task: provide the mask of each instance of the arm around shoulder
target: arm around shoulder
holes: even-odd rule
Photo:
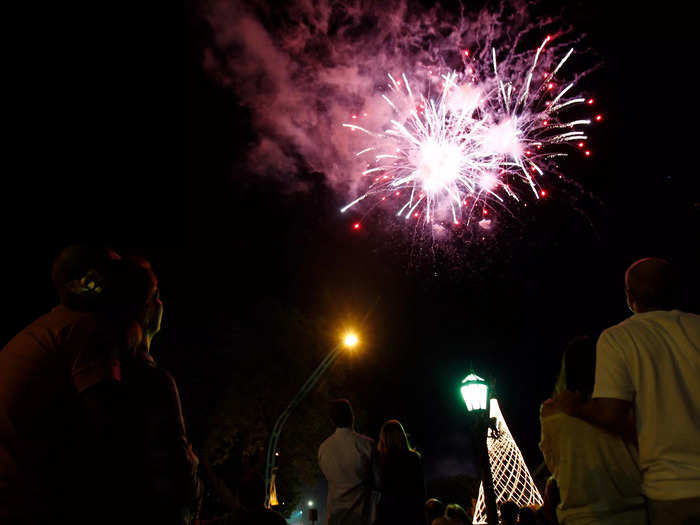
[[[633,407],[631,402],[622,399],[610,398],[594,398],[574,408],[572,415],[599,427],[614,433],[622,435],[628,434],[630,430],[630,419],[629,414]]]

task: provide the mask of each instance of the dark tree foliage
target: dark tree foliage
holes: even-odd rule
[[[264,474],[267,442],[275,422],[302,384],[326,354],[333,343],[324,329],[323,320],[306,318],[298,311],[278,301],[263,299],[250,311],[247,319],[228,331],[226,343],[233,350],[227,370],[228,384],[211,409],[204,452],[222,480],[234,492],[238,477],[251,469]],[[279,444],[278,472],[276,485],[279,501],[286,504],[278,509],[286,514],[298,504],[302,487],[314,484],[320,473],[316,461],[318,446],[333,431],[326,415],[329,383],[339,373],[331,369],[314,390],[294,411],[284,427]]]

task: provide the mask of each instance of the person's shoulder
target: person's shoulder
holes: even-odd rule
[[[62,305],[57,305],[49,311],[41,315],[23,329],[23,331],[42,330],[46,331],[57,332],[70,325],[75,324],[86,318],[90,318],[93,314],[75,311],[68,308]]]
[[[688,323],[696,325],[700,325],[700,315],[694,313],[686,312],[679,310],[674,310],[670,312],[674,317],[678,319],[683,323]]]
[[[623,331],[628,327],[635,324],[634,316],[630,316],[622,321],[609,327],[605,329],[601,332],[600,339],[602,339],[606,336],[613,336],[618,332]]]
[[[696,314],[675,309],[671,310],[653,310],[646,312],[634,314],[616,326],[640,326],[652,322],[683,322],[700,323],[700,316]]]
[[[375,442],[374,441],[373,439],[365,435],[355,432],[353,432],[353,436],[354,436],[356,440],[368,446],[373,446]]]
[[[374,443],[373,442],[375,441],[370,437],[365,435],[357,432],[353,432],[354,435],[359,439]]]
[[[93,318],[93,314],[73,311],[62,305],[58,305],[48,312],[43,314],[26,326],[7,343],[6,348],[16,350],[26,350],[30,345],[48,351],[58,348],[65,336],[66,331],[80,323]]]
[[[96,315],[92,312],[85,312],[71,309],[61,304],[59,304],[36,320],[32,325],[39,326],[52,331],[58,331],[74,325],[96,325]]]
[[[413,469],[417,472],[421,472],[423,468],[422,456],[418,451],[414,450],[409,450],[409,462]]]
[[[674,330],[673,326],[700,326],[700,316],[678,310],[655,310],[647,312],[639,313],[632,315],[619,323],[608,328],[602,332],[598,342],[599,346],[602,342],[604,346],[619,343],[624,346],[624,342],[630,338],[634,338],[641,333],[645,333],[650,330],[655,330],[661,327],[666,330]]]
[[[561,412],[562,414],[561,410],[557,409],[550,398],[544,402],[540,406],[540,419],[542,420],[550,417]]]
[[[411,461],[418,463],[422,462],[422,457],[420,453],[416,450],[409,450],[408,455]]]
[[[643,326],[644,322],[638,318],[639,314],[635,314],[614,325],[611,326],[602,331],[599,337],[597,344],[598,350],[611,346],[616,347],[620,345],[624,346],[624,342],[630,337],[630,334],[639,331]]]
[[[324,440],[319,447],[319,452],[320,452],[329,446],[331,446],[331,444],[334,440],[335,436],[335,433],[333,433]]]

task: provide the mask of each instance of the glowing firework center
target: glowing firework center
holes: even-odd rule
[[[460,174],[460,166],[462,162],[462,152],[457,145],[449,143],[440,143],[430,140],[421,145],[414,160],[416,167],[416,177],[421,183],[423,189],[432,196],[453,186]]]
[[[542,73],[537,67],[540,56],[551,38],[547,37],[536,51],[523,79],[502,79],[494,48],[487,64],[474,64],[466,69],[470,75],[451,72],[443,76],[440,96],[436,99],[426,98],[421,92],[415,93],[404,74],[399,81],[390,74],[389,93],[381,96],[394,114],[385,130],[373,131],[358,124],[342,124],[352,131],[360,131],[374,140],[354,155],[365,164],[361,175],[369,180],[367,190],[343,208],[342,213],[369,197],[382,201],[396,201],[396,215],[407,220],[423,218],[425,222],[450,221],[456,226],[475,217],[482,226],[491,208],[507,206],[507,200],[519,202],[526,191],[538,199],[547,193],[542,187],[546,173],[554,166],[554,158],[568,155],[563,148],[584,148],[587,137],[578,127],[590,124],[592,119],[570,117],[568,112],[577,105],[591,105],[594,100],[581,97],[569,98],[565,96],[575,84],[570,83],[557,92],[555,76],[573,52],[572,48],[554,68]],[[521,59],[521,55],[507,56],[510,62],[504,70],[513,71],[512,62]],[[479,79],[476,68],[484,69]],[[430,93],[430,84],[424,89]]]

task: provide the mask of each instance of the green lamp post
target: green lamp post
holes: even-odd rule
[[[490,388],[488,383],[482,378],[471,372],[462,382],[460,390],[468,412],[473,419],[472,426],[472,442],[474,446],[475,456],[478,460],[484,489],[488,525],[498,525],[498,513],[487,446],[488,432],[492,425],[489,415],[490,395]]]

